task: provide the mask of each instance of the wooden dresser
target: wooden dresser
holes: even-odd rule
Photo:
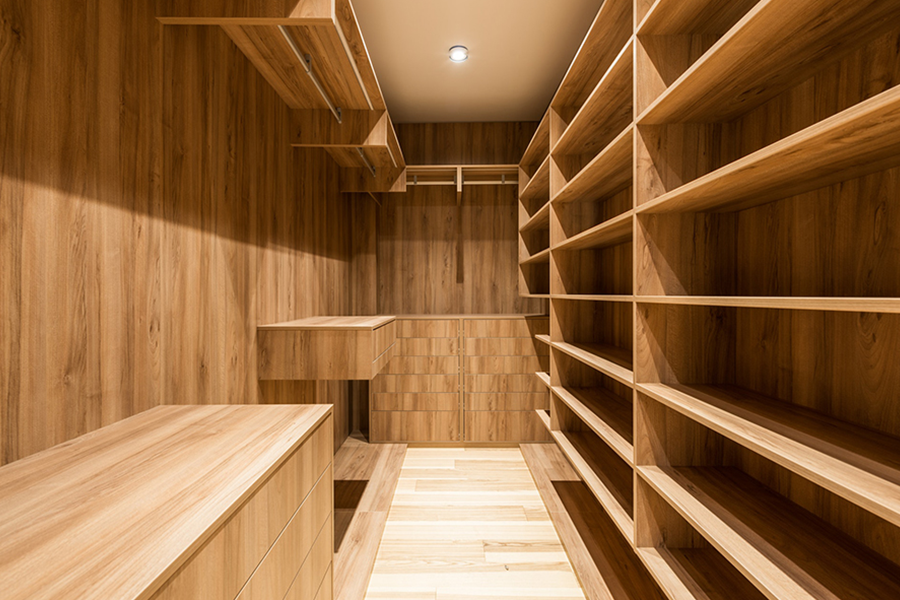
[[[373,380],[371,386],[370,436],[373,442],[445,443],[450,442],[494,443],[515,443],[527,441],[546,441],[550,438],[534,410],[549,408],[549,390],[537,374],[549,371],[548,347],[534,337],[549,332],[549,319],[545,316],[506,315],[403,315],[396,319],[397,340],[393,357]]]
[[[0,594],[5,600],[77,598],[82,599],[255,599],[328,600],[332,599],[333,513],[331,406],[220,406],[161,406],[0,468]]]

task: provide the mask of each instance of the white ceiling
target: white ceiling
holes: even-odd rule
[[[427,122],[537,121],[541,118],[603,0],[352,0],[355,10],[392,118],[395,123]],[[452,63],[448,57],[448,49],[456,44],[469,48],[469,59],[463,63]]]

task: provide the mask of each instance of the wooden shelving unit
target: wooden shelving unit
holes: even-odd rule
[[[605,1],[520,164],[520,255],[522,291],[550,298],[549,374],[538,375],[551,388],[551,410],[538,415],[648,580],[670,599],[900,598],[900,373],[894,357],[900,345],[900,110],[900,4],[886,0],[741,0],[725,3],[708,0]],[[584,529],[568,551],[605,543]]]

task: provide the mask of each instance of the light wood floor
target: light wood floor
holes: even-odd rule
[[[521,600],[557,598],[585,598],[544,504],[519,449],[409,448],[404,462],[366,597],[370,600],[469,600],[477,598],[507,598]]]

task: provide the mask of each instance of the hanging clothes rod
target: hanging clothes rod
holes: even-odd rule
[[[290,34],[284,25],[279,25],[278,28],[296,56],[303,66],[306,73],[309,77],[332,113],[338,122],[342,125],[342,118],[341,109],[335,106],[327,94],[320,82],[311,69],[311,59],[310,55],[303,55]]]
[[[359,155],[370,172],[373,178],[376,177],[376,171],[375,167],[371,164],[363,152],[362,148],[357,147],[356,149]]]

